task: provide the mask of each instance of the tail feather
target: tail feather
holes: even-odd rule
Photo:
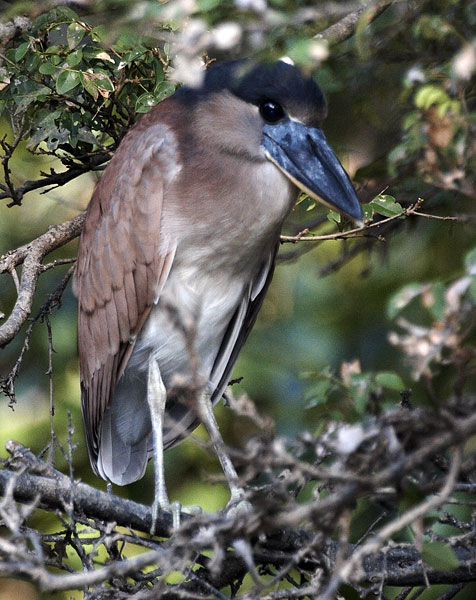
[[[152,443],[152,437],[150,417],[146,394],[146,378],[133,378],[123,377],[115,388],[113,402],[105,411],[101,425],[100,440],[97,467],[99,472],[102,477],[118,485],[126,485],[140,479],[144,474],[149,456],[149,450]]]

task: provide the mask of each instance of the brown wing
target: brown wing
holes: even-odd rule
[[[176,143],[172,133],[164,124],[158,124],[148,127],[139,125],[126,136],[104,173],[91,199],[80,241],[75,284],[78,296],[78,338],[83,416],[90,457],[95,471],[98,452],[98,436],[102,417],[110,401],[114,388],[126,365],[134,346],[135,340],[170,270],[174,249],[166,246],[160,236],[162,205],[165,187],[177,171]]]

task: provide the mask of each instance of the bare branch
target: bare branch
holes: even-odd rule
[[[21,203],[10,176],[11,174],[11,170],[9,166],[9,162],[20,141],[22,140],[26,124],[27,117],[26,113],[24,113],[12,144],[7,143],[6,138],[6,134],[0,141],[0,147],[4,152],[2,160],[2,163],[4,174],[5,185],[0,184],[0,189],[4,189],[6,197],[11,197],[12,201],[11,205],[19,204]]]
[[[52,262],[45,265],[42,265],[40,271],[44,272],[53,268],[64,265],[69,264],[73,264],[76,262],[76,258],[66,258],[64,259],[56,259]]]
[[[440,493],[422,501],[392,520],[378,531],[372,529],[366,540],[355,546],[343,540],[335,542],[325,533],[329,520],[330,531],[355,502],[356,498],[378,493],[384,485],[395,485],[398,490],[408,474],[425,471],[431,460],[448,447],[463,444],[476,430],[476,421],[470,401],[466,413],[456,417],[446,414],[438,416],[421,409],[396,411],[381,420],[379,437],[391,426],[401,428],[411,451],[400,460],[388,453],[390,464],[386,462],[372,476],[351,479],[352,469],[342,472],[341,483],[336,475],[337,464],[328,468],[309,467],[310,481],[335,482],[329,497],[310,503],[313,510],[304,513],[288,491],[279,493],[280,477],[272,483],[276,498],[261,489],[252,490],[250,498],[254,508],[252,513],[233,518],[222,514],[190,516],[182,514],[183,523],[165,547],[150,538],[134,538],[132,533],[122,534],[113,530],[116,524],[148,533],[152,514],[148,507],[101,492],[60,473],[16,442],[9,442],[7,447],[12,456],[5,465],[14,472],[0,471],[0,489],[7,499],[4,509],[12,512],[12,528],[19,518],[8,503],[8,495],[20,502],[47,510],[65,511],[70,521],[85,524],[102,532],[98,537],[77,539],[77,544],[104,544],[109,548],[115,538],[142,545],[150,551],[138,558],[126,559],[119,556],[100,567],[93,563],[82,573],[51,575],[41,557],[30,552],[18,565],[14,560],[14,549],[8,538],[0,545],[1,573],[26,577],[45,590],[80,589],[117,578],[138,577],[143,566],[157,565],[154,592],[165,598],[204,597],[240,579],[255,565],[255,595],[272,600],[282,597],[272,591],[274,584],[290,576],[292,568],[302,573],[302,583],[294,585],[293,596],[325,594],[325,590],[336,590],[339,582],[347,580],[353,585],[378,581],[390,585],[419,585],[426,583],[460,583],[476,578],[475,542],[470,523],[466,543],[460,535],[454,550],[461,565],[453,571],[443,571],[423,565],[420,553],[413,543],[393,545],[391,538],[395,533],[448,501],[461,465],[459,450],[455,450],[446,475],[439,478]],[[305,472],[304,463],[281,450],[279,442],[260,450],[254,460],[244,457],[251,467],[263,472],[262,464],[289,465],[294,476]],[[167,585],[161,577],[170,569],[182,571],[185,579],[176,586]],[[353,462],[366,455],[374,461],[380,450],[373,443],[353,454]],[[159,535],[170,535],[171,515],[160,513]],[[225,550],[234,546],[236,540],[244,540],[249,559],[243,561],[242,552]],[[328,586],[318,575],[326,565],[332,565]],[[261,569],[268,573],[271,566],[280,568],[271,579],[261,579]],[[49,534],[48,543],[60,544],[61,534]],[[212,549],[221,558],[204,556],[203,552]],[[65,521],[64,527],[74,535],[74,526]],[[426,439],[420,439],[421,424],[425,425]],[[191,575],[190,566],[196,562],[201,566]],[[339,563],[339,556],[348,557]]]
[[[314,36],[315,40],[326,40],[330,45],[334,45],[343,41],[351,37],[355,32],[361,20],[365,20],[366,24],[370,24],[374,20],[389,6],[393,4],[394,0],[378,0],[368,2],[348,14],[336,23]]]
[[[62,246],[78,236],[81,231],[85,216],[85,212],[69,221],[51,227],[46,233],[27,244],[15,250],[10,251],[0,258],[0,274],[8,272],[12,273],[18,265],[23,264],[19,290],[16,303],[8,319],[0,328],[0,349],[8,344],[16,335],[30,314],[38,277],[42,269],[41,260],[50,252]]]
[[[66,501],[72,501],[74,510],[81,514],[106,521],[111,521],[126,527],[131,527],[149,533],[151,525],[151,511],[149,507],[102,492],[86,484],[76,481],[73,488],[69,477],[54,469],[36,457],[27,449],[17,442],[9,441],[6,446],[13,457],[13,465],[21,465],[42,475],[33,475],[23,472],[9,472],[4,470],[0,470],[0,490],[3,495],[12,480],[14,481],[14,497],[18,502],[27,503],[37,500],[40,507],[63,510]],[[171,515],[162,511],[158,517],[156,529],[158,535],[165,536],[169,534],[172,523]],[[184,520],[190,517],[184,514]]]
[[[31,321],[26,331],[21,350],[13,366],[8,375],[0,377],[0,391],[10,398],[10,406],[15,402],[15,380],[17,379],[24,356],[29,347],[31,335],[35,324],[40,319],[47,318],[53,307],[59,307],[61,303],[61,297],[74,271],[74,267],[71,267],[55,289],[53,293],[49,294],[47,300],[44,302],[35,316]],[[12,275],[16,276],[16,271],[12,271]],[[49,339],[50,352],[51,352],[50,341]],[[54,265],[54,263],[49,264]]]

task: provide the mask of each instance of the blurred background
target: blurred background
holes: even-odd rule
[[[470,141],[474,136],[474,65],[463,76],[454,70],[455,60],[467,44],[474,49],[475,3],[446,1],[422,2],[420,10],[408,17],[402,7],[389,8],[371,27],[332,49],[328,56],[311,61],[305,41],[349,10],[356,2],[333,2],[333,12],[300,1],[222,2],[199,0],[183,14],[170,20],[173,31],[195,19],[211,31],[228,21],[241,26],[241,42],[229,48],[211,48],[208,57],[227,58],[248,54],[264,59],[289,54],[302,61],[321,85],[328,99],[329,113],[324,129],[328,140],[368,201],[383,191],[405,206],[423,197],[422,212],[443,215],[474,215],[474,152],[471,160]],[[338,384],[343,364],[358,360],[362,373],[392,372],[398,376],[416,404],[434,401],[424,380],[414,381],[403,353],[388,341],[390,332],[398,329],[388,305],[403,286],[414,283],[438,284],[441,290],[464,272],[464,258],[475,244],[475,226],[471,219],[462,223],[413,217],[400,222],[384,239],[362,238],[348,242],[334,240],[316,243],[283,244],[274,279],[256,324],[234,370],[233,396],[248,395],[256,404],[261,415],[273,418],[278,434],[293,438],[306,429],[314,433],[328,419],[356,419],[351,396]],[[69,283],[60,307],[50,314],[53,347],[51,379],[48,374],[49,362],[47,324],[37,322],[16,383],[16,401],[13,405],[6,396],[0,403],[0,448],[9,439],[19,440],[38,454],[50,440],[50,392],[56,407],[52,425],[60,441],[66,445],[69,413],[74,427],[74,464],[76,477],[103,490],[106,484],[92,474],[86,451],[81,420],[76,333],[76,301]],[[7,207],[7,200],[0,201],[0,256],[44,233],[51,224],[60,223],[85,210],[99,174],[88,173],[59,188],[26,194],[21,206]],[[166,453],[166,474],[170,497],[185,504],[199,504],[207,511],[217,511],[228,502],[226,487],[209,479],[220,472],[215,458],[191,439]],[[163,24],[162,9],[173,2],[103,0],[69,3],[92,27],[103,26],[103,43],[113,44],[121,34],[140,36],[151,44]],[[9,165],[18,184],[59,166],[55,156],[32,154],[22,142]],[[326,233],[338,230],[327,218],[327,211],[304,198],[290,216],[286,230],[295,234],[310,223],[317,223],[312,232]],[[254,426],[220,403],[216,414],[225,439],[230,446],[242,447],[254,432]],[[41,11],[58,3],[0,1],[3,23],[21,13],[33,18]],[[69,269],[67,265],[50,269],[40,277],[33,316]],[[152,503],[153,469],[150,463],[145,480],[123,488],[113,488],[115,493],[146,503]],[[24,331],[0,353],[0,375],[7,376],[23,345]],[[0,279],[0,312],[8,315],[16,298],[13,278],[4,274]],[[443,110],[441,97],[429,103],[417,98],[423,87],[431,85],[457,104]],[[434,321],[436,313],[417,301],[409,307],[409,316],[424,325]],[[0,598],[44,598],[26,584],[25,595],[16,581],[13,595],[0,579]],[[50,255],[47,260],[76,256],[77,241]],[[441,367],[438,382],[440,394],[451,387],[451,373]],[[385,403],[396,406],[401,399],[398,387],[386,391]],[[7,114],[0,123],[0,135],[12,139]],[[262,24],[260,41],[252,41],[252,23]],[[56,454],[58,469],[66,467],[60,452]],[[463,169],[463,179],[451,178],[452,172]],[[400,19],[408,19],[405,26],[399,26]],[[65,598],[82,596],[67,592]],[[199,429],[195,435],[207,439]]]

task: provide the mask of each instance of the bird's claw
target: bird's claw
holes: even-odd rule
[[[181,513],[192,515],[202,514],[202,508],[197,505],[182,507],[181,503],[177,501],[171,502],[162,502],[162,503],[154,501],[152,507],[152,519],[151,534],[154,535],[158,517],[159,511],[163,511],[170,512],[172,516],[172,530],[175,531],[180,527],[181,519]]]
[[[241,515],[245,515],[250,513],[253,511],[253,507],[251,503],[246,499],[246,496],[243,490],[232,493],[231,497],[225,508],[225,514],[229,517],[234,518]]]

